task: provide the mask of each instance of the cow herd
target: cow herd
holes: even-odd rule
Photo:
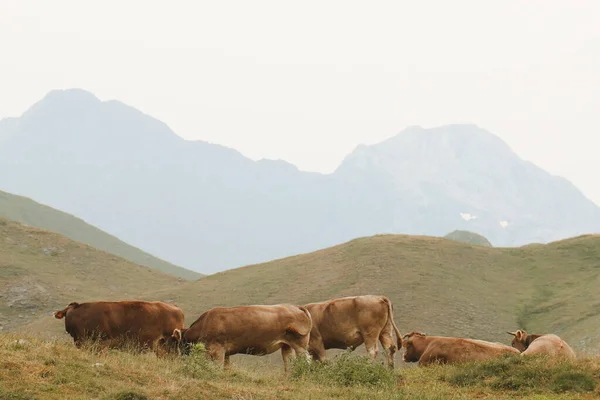
[[[72,337],[76,346],[80,347],[87,340],[92,339],[107,347],[118,347],[125,343],[134,343],[141,348],[151,348],[160,356],[171,353],[187,354],[192,344],[201,343],[205,345],[209,358],[226,367],[230,365],[230,356],[236,354],[265,355],[281,350],[286,374],[290,357],[303,356],[316,361],[324,361],[327,349],[354,349],[363,343],[372,361],[378,356],[378,341],[384,349],[388,366],[394,368],[394,353],[404,346],[404,361],[427,365],[434,363],[451,363],[489,359],[507,354],[564,356],[573,359],[575,354],[569,345],[555,334],[529,335],[524,331],[507,332],[513,336],[511,345],[474,339],[426,335],[420,332],[412,332],[402,336],[394,322],[392,302],[385,296],[363,295],[307,304],[303,306],[289,304],[216,307],[201,314],[188,328],[184,328],[184,312],[176,306],[165,302],[130,301],[73,303],[53,314],[58,319],[65,318],[65,329]]]

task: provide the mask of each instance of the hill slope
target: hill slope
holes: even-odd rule
[[[47,324],[45,328],[55,332],[64,332],[64,323],[59,323],[50,316],[51,312],[73,301],[135,298],[150,291],[155,291],[167,287],[176,287],[183,280],[143,266],[137,265],[116,256],[69,239],[58,234],[26,226],[0,217],[0,330],[9,330],[43,318],[47,322],[52,319],[55,324]]]
[[[156,296],[173,298],[184,308],[188,325],[209,307],[248,304],[267,304],[289,302],[303,304],[337,297],[365,294],[381,294],[389,296],[395,306],[395,318],[401,332],[419,330],[434,334],[472,337],[509,343],[506,331],[521,328],[534,332],[553,332],[565,338],[579,351],[600,352],[600,291],[600,236],[585,236],[544,245],[527,246],[520,248],[493,248],[471,245],[440,238],[393,235],[380,235],[357,239],[341,245],[315,252],[214,274],[195,282],[186,283],[174,290],[160,290]]]
[[[358,146],[332,175],[301,172],[283,161],[252,161],[234,150],[205,142],[184,140],[159,121],[117,101],[103,102],[83,90],[53,91],[18,118],[3,121],[0,126],[0,189],[29,197],[82,218],[134,246],[169,261],[197,271],[212,272],[324,248],[359,237],[383,233],[421,234],[439,236],[456,229],[478,231],[497,246],[514,246],[534,242],[545,242],[600,230],[600,209],[566,180],[551,175],[514,154],[507,145],[491,133],[472,125],[453,125],[430,129],[412,127],[383,142],[372,146]]]
[[[483,236],[473,232],[458,230],[456,230],[444,236],[444,238],[461,242],[471,244],[489,247],[492,247],[491,243]]]
[[[0,216],[27,225],[59,233],[64,236],[126,259],[137,264],[145,266],[176,276],[192,280],[200,278],[201,274],[176,266],[133,247],[73,216],[35,202],[27,198],[0,191]]]

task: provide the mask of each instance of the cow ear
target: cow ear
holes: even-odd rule
[[[515,335],[518,341],[519,339],[519,341],[523,340],[524,335],[524,331],[520,330],[518,330]]]
[[[516,336],[516,332],[513,332],[507,331],[507,333],[513,336]]]
[[[177,329],[174,329],[172,336],[174,338],[178,341],[176,342],[181,342],[182,338],[182,334],[180,329],[176,328]]]

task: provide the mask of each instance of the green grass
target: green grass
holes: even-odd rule
[[[145,266],[176,276],[191,280],[199,279],[202,275],[167,262],[123,242],[117,238],[90,225],[78,218],[68,214],[38,203],[28,198],[14,195],[0,191],[0,217],[38,228],[59,233],[71,239],[91,246],[126,259],[132,262]],[[1,227],[7,222],[0,222]]]
[[[81,243],[75,242],[58,234],[27,226],[0,218],[3,223],[0,227],[0,326],[5,330],[20,328],[42,332],[47,335],[64,336],[64,320],[59,321],[51,316],[52,311],[63,308],[72,301],[127,299],[137,298],[165,287],[176,288],[182,281],[178,278],[131,262]]]
[[[152,352],[139,354],[114,350],[104,351],[78,350],[70,343],[66,344],[59,341],[44,341],[32,336],[0,334],[0,399],[181,399],[309,399],[313,400],[336,399],[393,400],[473,399],[595,399],[599,395],[600,369],[597,359],[580,360],[568,365],[553,365],[544,360],[535,359],[518,361],[513,357],[492,362],[439,366],[425,368],[405,367],[390,371],[381,363],[372,363],[360,356],[344,354],[321,365],[311,365],[295,360],[291,373],[286,378],[279,364],[270,364],[264,357],[242,356],[249,364],[234,363],[230,370],[222,370],[206,360],[202,351],[192,352],[190,356],[157,358]],[[494,384],[511,378],[527,384],[518,387]],[[26,343],[15,347],[17,339],[25,339]]]

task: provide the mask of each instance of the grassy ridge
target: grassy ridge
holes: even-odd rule
[[[599,395],[600,367],[597,360],[584,360],[568,364],[535,360],[522,360],[518,356],[482,363],[424,368],[407,368],[390,371],[382,365],[374,365],[360,357],[344,355],[338,359],[324,364],[307,364],[298,359],[294,364],[290,376],[284,377],[280,367],[266,364],[234,365],[230,371],[222,371],[205,361],[201,353],[181,358],[156,358],[153,353],[138,355],[117,351],[102,352],[76,349],[72,344],[41,340],[34,337],[0,334],[0,399],[104,399],[108,400],[143,399],[307,399],[318,400],[331,398],[389,400],[411,399],[415,400],[488,398],[492,399],[595,399]],[[246,356],[249,361],[265,359],[260,357]]]
[[[444,236],[444,238],[470,244],[479,245],[488,247],[492,247],[492,245],[487,238],[483,236],[473,232],[461,230],[455,230]]]
[[[401,332],[418,330],[433,334],[471,337],[510,343],[506,331],[521,328],[534,332],[554,332],[567,340],[577,351],[595,354],[600,350],[600,326],[598,319],[600,294],[600,236],[589,235],[544,245],[527,246],[520,248],[493,248],[466,244],[440,238],[398,235],[378,235],[373,237],[357,239],[328,249],[210,275],[198,281],[184,284],[174,290],[166,288],[151,296],[174,298],[183,307],[190,322],[210,307],[246,304],[271,304],[285,302],[302,304],[337,297],[370,293],[388,295],[395,307],[395,318]]]
[[[64,330],[64,322],[56,320],[50,315],[52,311],[63,307],[71,301],[136,298],[146,293],[156,291],[166,286],[177,287],[182,279],[139,265],[81,243],[75,242],[58,234],[27,226],[0,218],[0,327],[5,330],[21,327],[33,322],[37,330],[48,333],[61,334]]]
[[[28,198],[14,195],[0,191],[0,216],[20,223],[46,230],[59,233],[69,238],[89,245],[124,258],[132,262],[145,266],[176,276],[191,280],[199,279],[202,275],[167,262],[123,242],[117,238],[90,225],[78,218],[68,214],[38,203]]]

